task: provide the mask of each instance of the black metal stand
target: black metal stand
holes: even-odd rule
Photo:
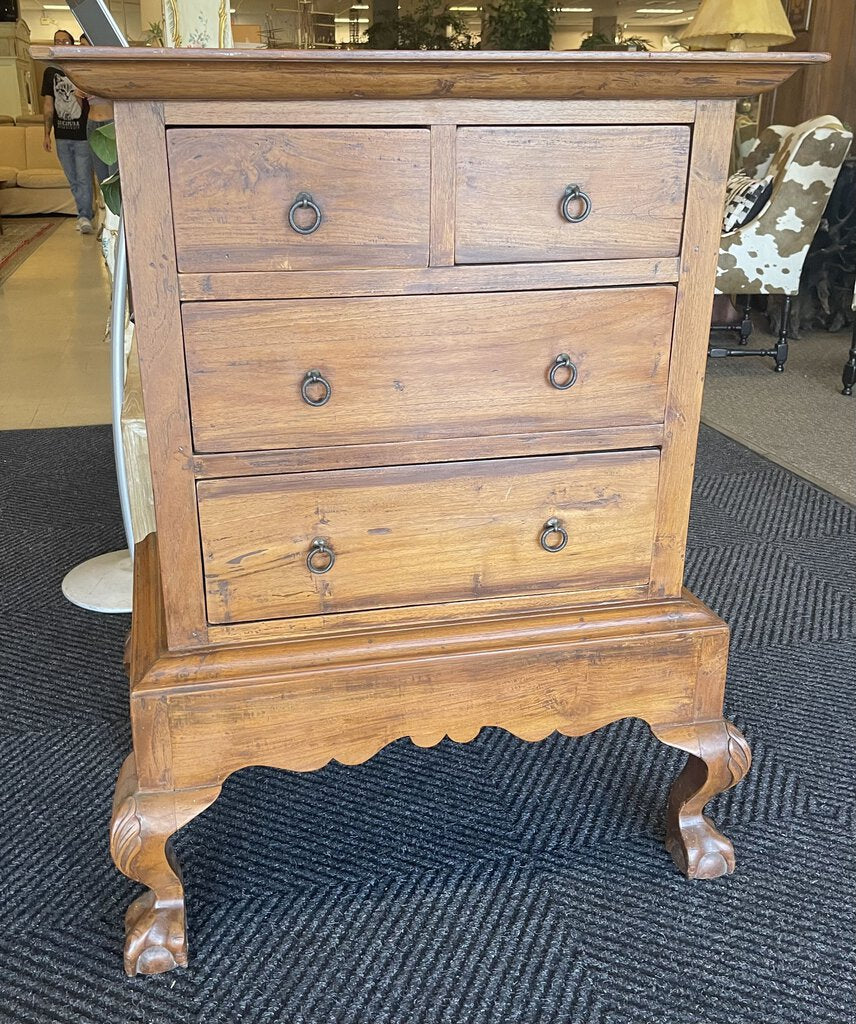
[[[788,356],[788,336],[792,298],[790,295],[785,295],[779,334],[774,352],[775,366],[775,372],[783,372]]]
[[[776,372],[783,372],[788,356],[788,336],[792,298],[788,294],[784,298],[784,304],[776,346],[768,349],[728,348],[710,345],[708,349],[708,357],[715,358],[733,356],[766,356],[774,359],[775,363],[774,368]],[[747,296],[744,307],[744,317],[740,324],[712,324],[711,331],[728,331],[740,333],[740,345],[745,346],[752,329],[751,321],[749,317],[749,300]],[[745,328],[748,321],[748,330]]]
[[[852,396],[853,392],[853,387],[856,382],[856,322],[854,322],[851,345],[848,356],[848,360],[844,367],[842,374],[842,394],[846,396]]]
[[[743,301],[742,306],[743,316],[740,322],[723,324],[711,324],[711,331],[727,332],[739,335],[739,343],[741,346],[746,345],[753,329],[753,325],[750,314],[751,302],[751,295],[743,296]]]
[[[739,332],[739,344],[744,347],[752,333],[753,325],[750,314],[751,306],[751,295],[746,295],[743,300],[743,318],[738,326]]]

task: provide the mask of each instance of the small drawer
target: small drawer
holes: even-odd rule
[[[374,267],[426,267],[429,259],[430,133],[424,129],[188,129],[169,129],[167,142],[178,269],[183,272],[323,270]]]
[[[675,292],[670,286],[512,293],[187,304],[182,308],[194,443],[198,452],[247,451],[541,432],[657,423],[663,421]]]
[[[631,126],[627,127],[507,127],[461,128],[457,133],[457,185],[455,247],[457,263],[527,262],[670,256],[679,252],[691,133],[686,126]]]
[[[209,622],[226,623],[544,592],[647,584],[650,573],[659,455],[655,450],[460,463],[202,481],[197,486]]]

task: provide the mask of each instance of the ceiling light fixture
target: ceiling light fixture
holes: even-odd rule
[[[560,13],[592,13],[593,8],[589,7],[561,7],[554,9]]]
[[[657,14],[670,15],[683,14],[685,9],[669,8],[642,8],[640,9],[636,9],[636,14]]]

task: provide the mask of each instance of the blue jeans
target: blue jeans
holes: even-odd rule
[[[92,154],[88,140],[55,139],[57,155],[71,189],[76,204],[78,217],[93,219],[93,171]]]
[[[118,168],[118,164],[109,165],[104,163],[93,151],[91,155],[96,179],[99,184],[115,173]],[[87,139],[91,139],[92,134],[98,129],[108,124],[112,124],[112,121],[99,121],[87,120]]]

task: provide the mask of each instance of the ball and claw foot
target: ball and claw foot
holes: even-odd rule
[[[733,872],[735,868],[735,855],[732,842],[718,830],[711,818],[703,813],[704,807],[715,796],[740,782],[751,766],[751,753],[745,738],[733,724],[722,719],[718,721],[653,729],[663,742],[687,751],[690,755],[687,764],[675,782],[670,793],[667,814],[666,847],[679,869],[690,879],[713,879]]]
[[[719,832],[710,818],[703,814],[701,826],[677,835],[667,835],[665,847],[671,855],[678,869],[690,880],[703,879],[712,879],[733,873],[736,863],[733,845],[729,839]]]
[[[126,937],[124,955],[125,974],[132,977],[138,974],[149,975],[167,972],[177,967],[186,967],[188,961],[184,901],[158,906],[153,891],[148,891],[132,902],[125,917]]]

